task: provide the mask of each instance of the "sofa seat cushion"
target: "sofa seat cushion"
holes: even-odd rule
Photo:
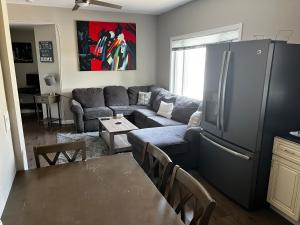
[[[83,109],[84,113],[83,119],[86,121],[87,120],[98,119],[96,118],[103,117],[112,116],[113,114],[112,110],[110,108],[106,107],[96,107],[94,108],[85,108]]]
[[[72,91],[72,95],[74,99],[82,105],[82,107],[86,108],[103,107],[105,106],[105,103],[103,91],[101,88],[82,88],[80,89],[75,89]]]
[[[173,126],[184,125],[183,123],[170,119],[160,116],[151,116],[153,117],[148,117],[147,120],[147,126],[150,127],[158,127]]]
[[[129,143],[133,145],[134,149],[143,149],[144,145],[148,142],[153,144],[161,148],[164,148],[168,146],[181,145],[187,143],[184,138],[185,132],[186,134],[187,126],[185,125],[181,125],[179,126],[161,127],[151,128],[141,129],[132,131],[127,134],[127,138],[129,142]],[[182,148],[178,148],[178,151],[173,152],[172,154],[183,153],[187,151],[187,149]]]
[[[129,104],[129,99],[126,88],[122,86],[108,86],[104,88],[104,94],[105,98],[106,106],[128,106]]]
[[[112,110],[114,115],[123,113],[122,114],[127,116],[128,115],[132,115],[135,110],[140,109],[146,109],[150,108],[147,106],[135,105],[132,105],[128,106],[110,106],[111,110]]]
[[[143,117],[141,118],[145,119],[149,117],[154,116],[156,115],[156,111],[155,113],[152,109],[147,108],[149,109],[143,109],[139,108],[141,109],[136,109],[134,112],[134,116],[137,117]]]
[[[155,112],[151,109],[136,109],[133,113],[134,117],[134,121],[136,126],[140,128],[147,128],[147,118],[153,116],[157,115],[156,114],[156,112]]]

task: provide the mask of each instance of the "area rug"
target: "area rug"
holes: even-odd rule
[[[102,156],[105,155],[109,155],[109,149],[107,145],[104,140],[100,137],[99,136],[99,132],[89,132],[85,133],[57,133],[57,143],[63,143],[72,142],[76,141],[83,140],[86,142],[86,153],[87,159],[97,158]],[[66,158],[61,154],[59,158],[58,164],[62,164],[66,162]],[[76,161],[81,160],[81,154],[78,154]],[[68,154],[72,154],[70,151]]]

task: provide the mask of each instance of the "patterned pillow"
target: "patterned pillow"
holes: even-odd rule
[[[151,92],[139,92],[138,96],[138,100],[137,105],[149,105],[151,97]]]

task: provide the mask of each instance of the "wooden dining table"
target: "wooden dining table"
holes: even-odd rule
[[[138,164],[133,157],[131,153],[123,153],[110,156],[105,156],[83,162],[78,162],[48,167],[17,173],[3,214],[2,219],[4,225],[183,225],[180,219]]]

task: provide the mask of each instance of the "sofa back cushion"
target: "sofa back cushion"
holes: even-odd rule
[[[74,89],[72,92],[73,99],[77,101],[81,104],[83,108],[88,108],[101,107],[105,106],[105,102],[102,88],[83,88],[79,89]]]
[[[128,106],[129,104],[129,99],[126,88],[122,86],[108,86],[104,88],[104,90],[105,102],[107,106]]]
[[[127,91],[129,99],[129,104],[131,105],[135,105],[137,104],[139,92],[149,92],[149,87],[151,86],[132,86],[134,87],[129,87]]]
[[[176,96],[172,94],[168,91],[164,89],[160,89],[158,95],[157,92],[156,94],[157,90],[154,91],[154,98],[152,102],[152,107],[155,112],[157,112],[160,106],[160,104],[162,100],[167,103],[174,103],[175,105],[176,100]]]
[[[182,96],[177,96],[176,102],[174,107],[172,115],[172,119],[183,123],[188,124],[190,118],[193,113],[202,108],[202,102],[198,100],[197,100]]]
[[[166,90],[162,88],[157,86],[152,85],[152,86],[149,87],[149,92],[151,92],[150,104],[152,107],[153,103],[153,102],[156,97],[160,92],[162,90]]]

